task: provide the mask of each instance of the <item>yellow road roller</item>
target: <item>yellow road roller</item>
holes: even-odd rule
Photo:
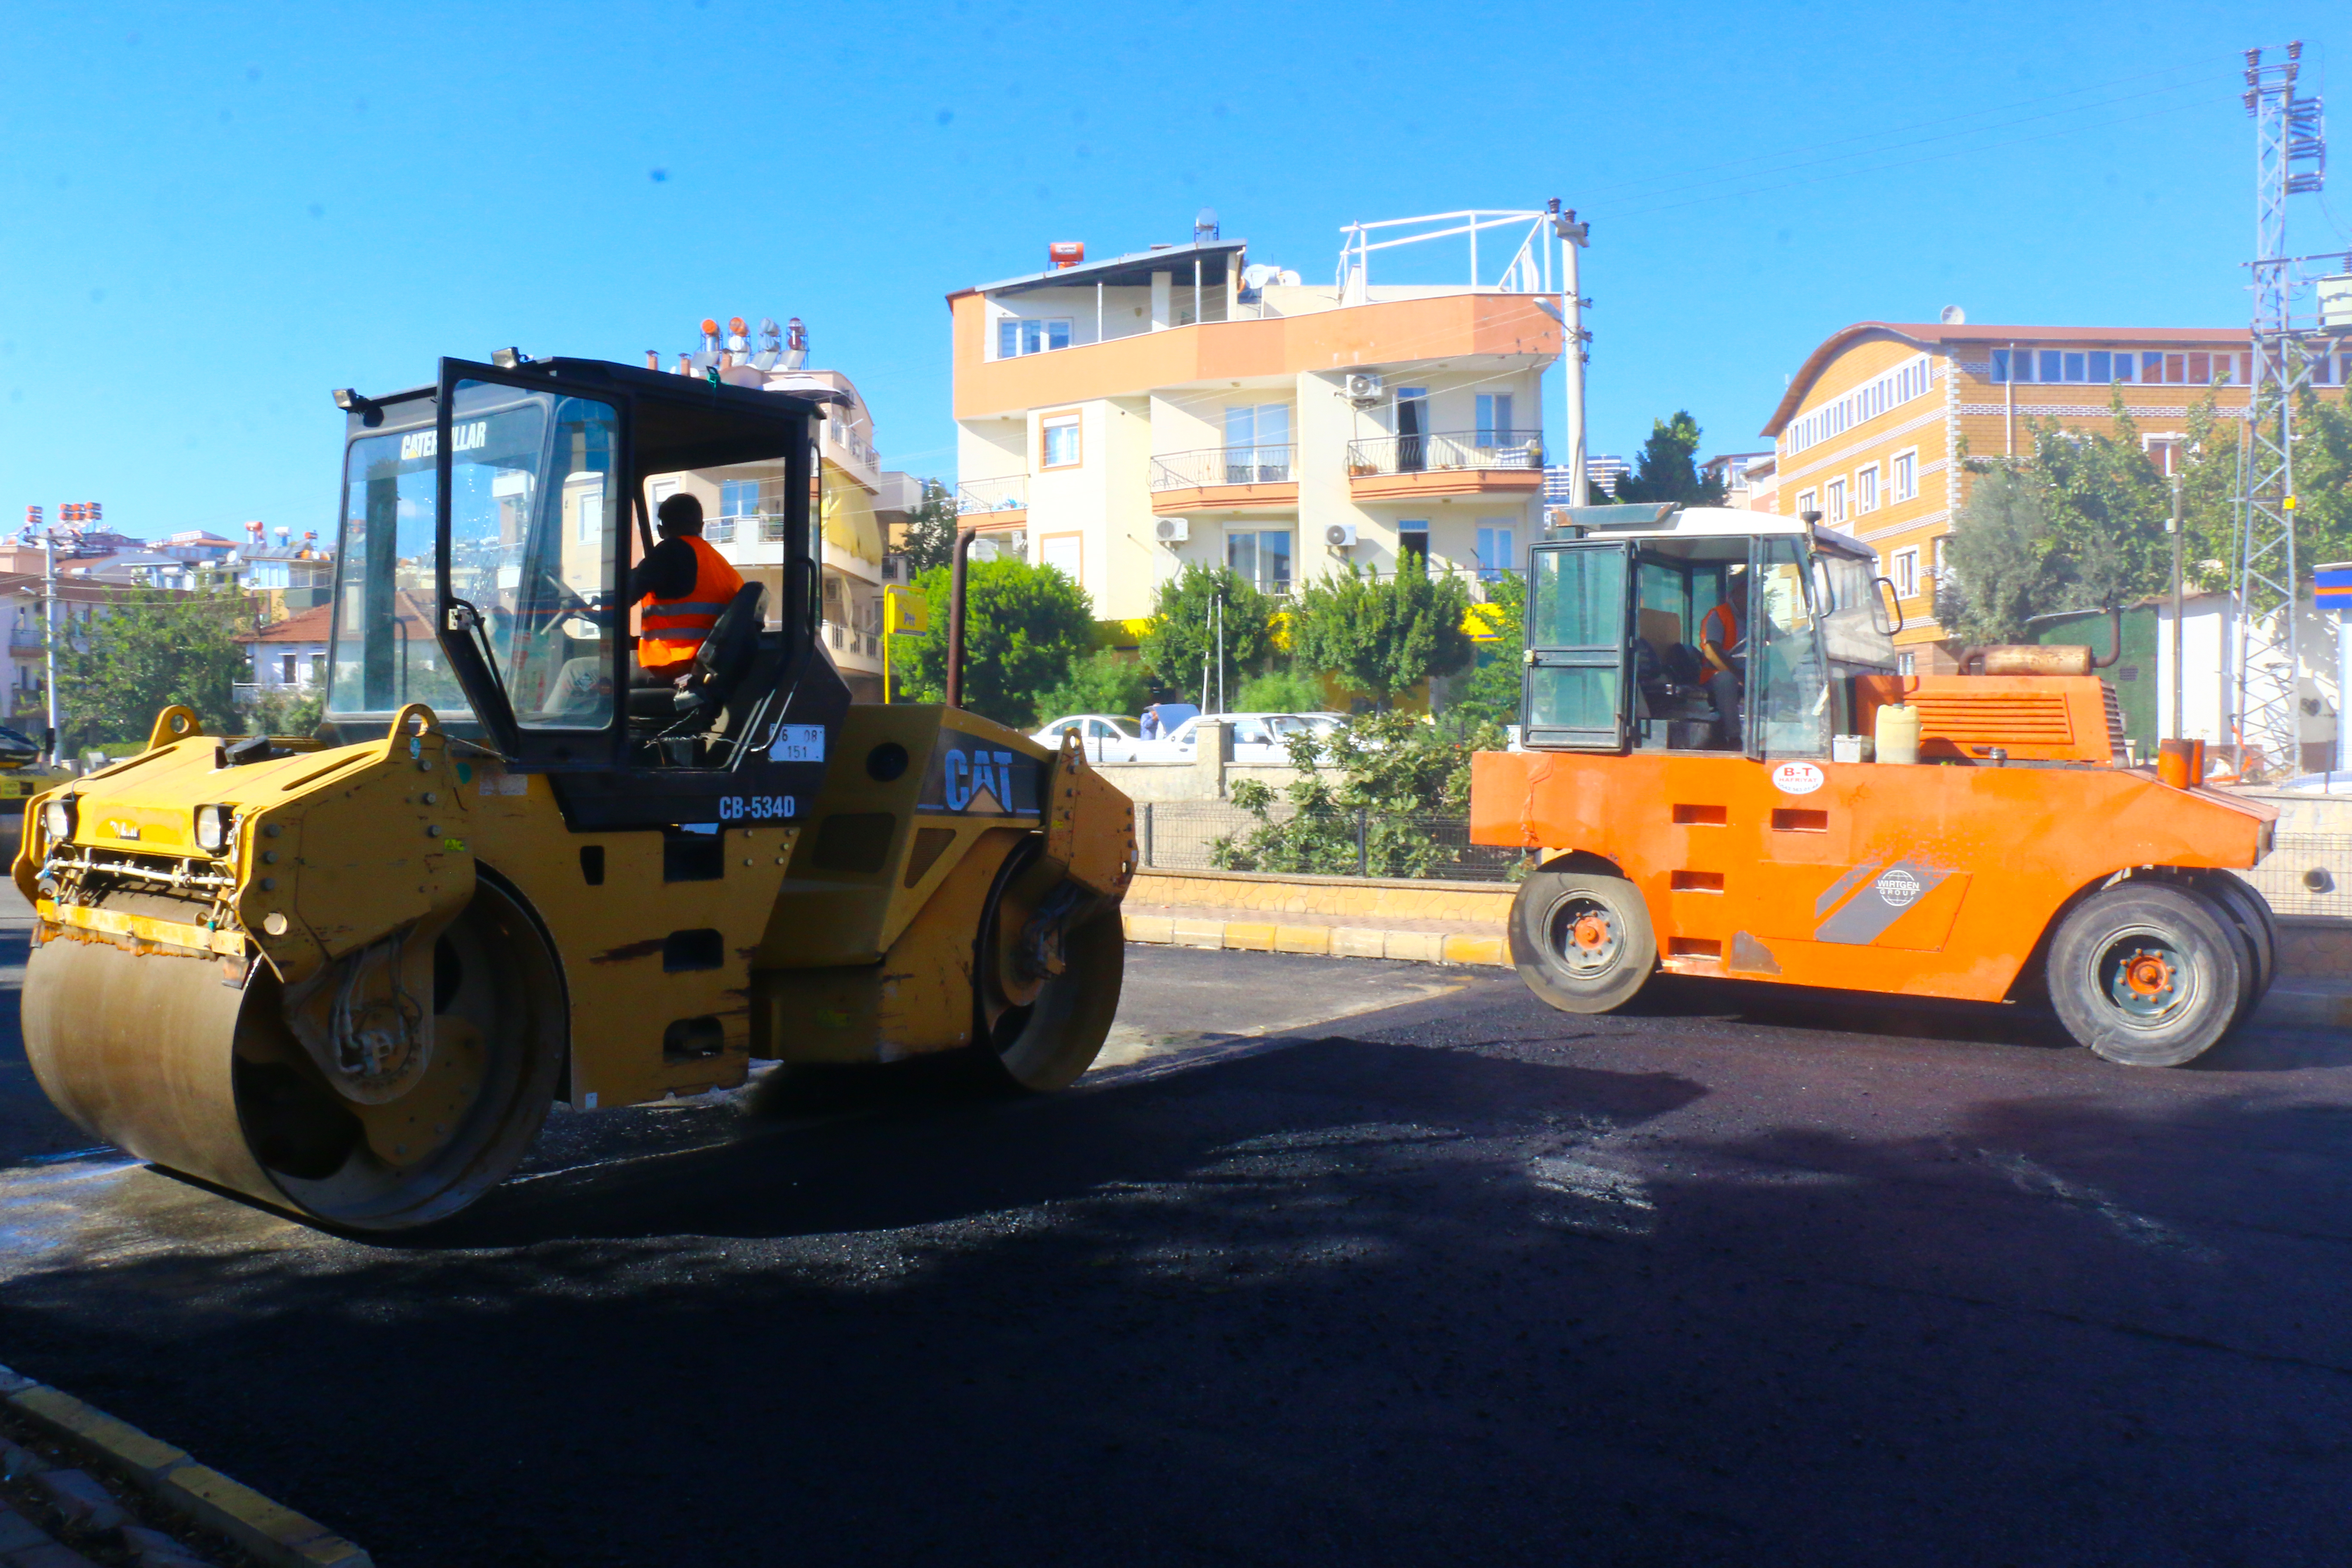
[[[487,364],[444,359],[436,384],[377,398],[338,391],[348,430],[324,722],[311,738],[213,737],[185,708],[165,710],[144,753],[31,798],[13,874],[38,912],[22,997],[31,1066],[52,1100],[88,1132],[138,1156],[341,1231],[389,1231],[451,1215],[509,1173],[556,1100],[590,1111],[742,1084],[753,1060],[868,1064],[958,1051],[1011,1087],[1048,1091],[1083,1073],[1108,1034],[1122,983],[1121,900],[1135,868],[1132,805],[1070,746],[1057,752],[952,705],[855,704],[819,637],[821,544],[812,526],[821,400],[604,363],[501,353]],[[772,479],[782,515],[682,676],[649,679],[634,655],[625,569],[653,545],[649,500],[682,474]]]

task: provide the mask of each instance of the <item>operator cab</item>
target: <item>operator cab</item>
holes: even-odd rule
[[[826,738],[846,710],[847,692],[817,640],[818,548],[812,530],[814,420],[828,394],[771,393],[604,362],[503,356],[493,366],[444,359],[437,385],[377,400],[338,393],[348,416],[344,500],[332,609],[324,737],[338,742],[377,738],[404,704],[428,703],[450,735],[474,742],[513,773],[546,772],[575,827],[670,826],[796,814],[821,784]],[[717,616],[683,685],[635,689],[634,606],[623,600],[630,564],[652,548],[651,497],[681,473],[720,468],[772,476],[780,517],[739,567],[746,585]]]
[[[1798,520],[1739,510],[1644,504],[1554,510],[1552,528],[1530,553],[1522,742],[1529,750],[1733,752],[1760,758],[1826,758],[1832,735],[1853,730],[1853,676],[1895,672],[1891,586],[1874,576],[1875,557],[1861,545]]]

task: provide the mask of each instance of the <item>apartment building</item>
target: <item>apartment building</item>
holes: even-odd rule
[[[1965,500],[1969,478],[1961,459],[2031,456],[2030,420],[2056,417],[2072,428],[2113,433],[2112,397],[2116,389],[2158,468],[2168,470],[2186,438],[2188,409],[2210,395],[2223,414],[2242,414],[2252,365],[2244,330],[1970,325],[1953,309],[1937,323],[1859,322],[1825,339],[1799,369],[1762,433],[1776,439],[1770,507],[1785,516],[1818,510],[1825,522],[1873,547],[1901,600],[1905,626],[1895,640],[1923,672],[1949,669],[1958,652],[1935,617],[1934,586],[1943,568],[1943,542]],[[2340,387],[2352,374],[2352,353],[2314,375],[2322,387]]]
[[[1518,565],[1539,521],[1543,489],[1542,374],[1562,347],[1548,214],[1481,212],[1350,226],[1331,283],[1304,283],[1297,272],[1248,261],[1245,240],[1225,241],[1204,221],[1190,244],[1160,246],[1089,264],[1078,245],[1051,247],[1048,268],[949,295],[961,521],[991,536],[1018,540],[1031,560],[1062,568],[1091,595],[1097,617],[1139,635],[1160,584],[1191,563],[1228,565],[1267,593],[1286,596],[1314,577],[1358,567],[1390,573],[1408,555],[1478,582]],[[1391,280],[1438,252],[1393,248],[1466,240],[1470,264],[1439,283]]]
[[[251,680],[238,683],[233,695],[240,706],[247,706],[265,696],[321,697],[327,681],[331,648],[331,605],[323,602],[236,636],[234,640],[244,648],[250,662]]]

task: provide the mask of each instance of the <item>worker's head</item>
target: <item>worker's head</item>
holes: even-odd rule
[[[701,503],[696,496],[687,493],[676,493],[665,499],[659,505],[657,518],[660,532],[665,537],[681,536],[695,537],[701,535],[705,527]]]

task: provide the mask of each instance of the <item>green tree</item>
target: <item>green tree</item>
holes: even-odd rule
[[[1475,642],[1475,668],[1456,691],[1446,717],[1500,726],[1518,722],[1521,700],[1527,577],[1517,572],[1510,572],[1488,584],[1486,617],[1494,637]]]
[[[233,733],[241,726],[233,687],[249,676],[249,660],[233,637],[249,622],[250,604],[244,596],[229,593],[126,590],[102,614],[71,626],[58,647],[58,691],[66,747],[145,740],[160,710],[176,703],[193,708],[211,732]]]
[[[1947,542],[1947,571],[1937,582],[1937,618],[1972,643],[2013,643],[2024,640],[2030,617],[2054,608],[2065,583],[2063,560],[2055,545],[2043,482],[2032,470],[1994,468],[1977,475]]]
[[[967,709],[1008,726],[1026,729],[1037,723],[1039,703],[1094,647],[1094,619],[1088,595],[1058,570],[1008,558],[968,564],[966,650],[962,699]],[[901,639],[909,651],[894,655],[894,669],[908,700],[933,702],[944,700],[950,573],[943,566],[925,572],[912,585],[925,596],[929,628],[922,637]]]
[[[1297,775],[1278,794],[1258,780],[1241,780],[1233,788],[1233,801],[1256,819],[1254,826],[1212,842],[1211,863],[1226,869],[1339,875],[1419,877],[1471,860],[1509,859],[1514,854],[1452,843],[1452,835],[1432,833],[1428,818],[1459,818],[1468,811],[1470,758],[1476,750],[1500,747],[1500,730],[1477,724],[1452,732],[1410,714],[1388,713],[1361,716],[1325,742],[1297,735],[1287,742]],[[1278,804],[1289,808],[1280,819],[1274,816]]]
[[[1268,669],[1242,682],[1234,705],[1236,710],[1247,712],[1310,712],[1322,710],[1326,697],[1320,682],[1288,667]]]
[[[1139,714],[1149,700],[1148,683],[1142,667],[1136,659],[1107,647],[1070,665],[1062,681],[1038,700],[1037,715],[1041,721],[1083,713],[1133,717]]]
[[[1229,691],[1237,689],[1240,680],[1263,669],[1274,653],[1272,601],[1230,568],[1206,566],[1194,562],[1159,586],[1150,626],[1139,648],[1142,662],[1163,689],[1192,696],[1205,707],[1217,687],[1216,652],[1220,645],[1214,609],[1223,600],[1223,674]],[[1200,690],[1206,668],[1209,692]]]
[[[263,695],[247,714],[247,727],[250,733],[286,736],[311,735],[323,719],[323,698],[322,694],[298,695],[282,692],[273,692]]]
[[[1688,506],[1720,506],[1725,493],[1721,480],[1699,478],[1695,459],[1702,437],[1702,429],[1688,411],[1678,411],[1668,419],[1654,420],[1654,429],[1643,447],[1635,468],[1616,485],[1613,498],[1620,502],[1667,501]]]
[[[944,484],[935,479],[924,479],[922,483],[921,500],[908,520],[903,548],[908,558],[910,576],[949,564],[956,534],[958,512],[954,499]]]
[[[1450,574],[1433,579],[1417,560],[1386,577],[1360,570],[1310,583],[1298,596],[1290,639],[1298,668],[1327,672],[1388,709],[1395,695],[1430,676],[1450,674],[1471,663],[1475,647],[1463,624],[1469,605],[1462,580]]]
[[[2039,613],[2063,608],[2108,608],[2166,587],[2169,579],[2168,483],[2145,448],[2117,386],[2112,395],[2110,432],[2065,428],[2055,417],[2028,422],[2034,447],[2033,467],[2042,490],[2052,532],[2048,591],[2058,602],[2042,605]]]

